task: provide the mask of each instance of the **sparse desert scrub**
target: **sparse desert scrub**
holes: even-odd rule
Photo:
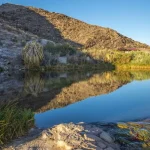
[[[38,43],[34,41],[27,43],[23,49],[22,52],[22,54],[25,66],[29,69],[35,69],[39,68],[42,61],[44,57],[43,51],[43,47]]]
[[[7,142],[8,142],[14,138],[16,138],[25,134],[28,130],[29,129],[34,125],[34,115],[31,110],[27,109],[23,109],[18,107],[16,102],[12,103],[11,103],[4,105],[0,106],[0,145],[2,145]]]
[[[84,46],[89,48],[93,47],[104,48],[118,48],[127,46],[129,47],[142,48],[146,48],[150,47],[148,45],[137,42],[131,39],[126,37],[112,29],[108,28],[104,28],[100,26],[96,26],[88,24],[76,19],[67,16],[59,13],[54,13],[46,11],[42,9],[30,7],[26,7],[23,10],[24,6],[18,6],[10,4],[6,4],[8,9],[4,10],[0,17],[2,17],[6,18],[4,19],[9,22],[11,18],[11,24],[15,26],[17,24],[18,24],[17,29],[21,29],[27,31],[30,33],[37,35],[40,37],[51,40],[57,43],[64,40],[72,45],[77,46],[75,47],[80,47]],[[1,8],[5,8],[5,5],[2,5]],[[17,9],[21,11],[15,11]]]

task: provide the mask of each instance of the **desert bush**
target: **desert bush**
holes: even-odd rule
[[[38,43],[34,41],[27,43],[23,49],[22,54],[25,66],[29,69],[35,69],[39,67],[40,67],[40,65],[44,57],[43,51],[43,47]]]
[[[63,56],[76,54],[76,49],[71,46],[68,44],[57,44],[55,45],[50,42],[49,42],[44,46],[44,50],[49,52],[53,55],[58,54],[60,54],[60,56]]]
[[[44,65],[48,66],[53,65],[57,65],[59,63],[58,60],[59,54],[52,55],[50,52],[46,51],[44,54],[44,59],[45,57],[44,61]]]
[[[0,145],[1,145],[13,139],[23,135],[34,125],[34,115],[30,109],[23,109],[18,107],[16,101],[15,103],[11,103],[1,106],[0,107]]]

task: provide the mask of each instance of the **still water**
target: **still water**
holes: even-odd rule
[[[94,72],[58,73],[26,73],[18,74],[13,76],[1,74],[0,97],[2,103],[6,102],[10,100],[17,99],[19,102],[20,107],[29,108],[36,113],[35,116],[35,126],[42,128],[50,127],[57,124],[64,123],[72,122],[76,123],[81,122],[103,122],[108,123],[113,122],[142,120],[150,118],[150,72],[145,71],[143,72],[138,71],[134,72],[120,71],[114,71],[112,72],[100,72],[92,73]]]
[[[150,117],[150,80],[146,80],[148,81],[134,81],[124,86],[109,94],[100,95],[87,98],[80,102],[75,103],[60,109],[51,110],[35,115],[36,125],[40,127],[48,127],[56,124],[74,122],[76,123],[81,122],[113,122],[124,121],[139,120],[141,119]]]

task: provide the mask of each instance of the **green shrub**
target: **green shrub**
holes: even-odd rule
[[[54,49],[55,45],[53,42],[49,42],[44,46],[44,50],[51,51]]]
[[[34,41],[27,43],[25,47],[23,49],[22,54],[25,66],[29,69],[35,69],[39,67],[40,67],[40,65],[44,57],[43,51],[43,47],[38,43]]]
[[[32,110],[27,109],[23,109],[18,107],[16,103],[11,103],[1,106],[0,107],[0,145],[5,143],[13,139],[23,135],[34,125],[34,114],[30,111]]]
[[[60,56],[66,56],[67,54],[70,55],[76,54],[76,49],[71,46],[68,44],[58,44],[54,45],[53,43],[49,42],[44,46],[44,50],[49,52],[53,55],[58,54],[60,54]]]
[[[104,50],[96,49],[91,49],[85,50],[87,49],[83,50],[82,51],[82,52],[89,55],[94,59],[99,61],[101,60],[111,63],[115,65],[150,65],[150,54],[149,52],[135,51],[123,52],[115,50],[110,50],[102,49]]]
[[[113,55],[113,58],[110,62],[117,64],[125,64],[130,63],[132,59],[132,55],[128,54],[130,55],[126,54],[124,54],[124,55],[120,53],[117,53]]]

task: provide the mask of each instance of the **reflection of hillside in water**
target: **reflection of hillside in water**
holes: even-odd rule
[[[93,74],[91,73],[50,73],[42,74],[38,72],[29,72],[24,75],[20,76],[19,81],[18,82],[18,78],[14,82],[15,78],[11,78],[10,82],[8,79],[3,82],[1,80],[0,91],[5,86],[5,90],[1,98],[9,100],[18,99],[20,106],[33,109],[34,111],[41,112],[51,109],[59,108],[80,101],[89,97],[98,95],[105,94],[112,92],[117,89],[123,85],[132,81],[133,80],[141,80],[150,78],[150,72],[141,72],[135,71],[137,72],[117,71],[111,72],[102,72]],[[11,83],[15,83],[20,83],[18,84],[12,85]]]
[[[74,83],[67,87],[62,88],[61,92],[54,97],[48,104],[40,108],[39,111],[43,111],[51,109],[63,107],[70,104],[74,103],[87,98],[91,96],[95,96],[109,93],[117,89],[121,86],[127,83],[128,83],[128,81],[122,80],[118,80],[117,76],[115,74],[111,72],[105,72],[107,73],[96,74],[85,80]]]
[[[59,75],[59,77],[54,75],[52,79],[52,76],[48,77],[45,79],[45,83],[44,92],[38,95],[38,97],[26,97],[26,102],[24,105],[32,108],[36,111],[41,112],[51,109],[59,108],[79,101],[87,98],[91,96],[93,96],[110,93],[117,89],[123,85],[133,80],[148,79],[150,78],[150,73],[148,72],[137,72],[113,71],[115,72],[110,72],[98,73],[90,75],[88,73],[82,74],[72,74],[68,75],[64,73],[64,74]]]
[[[90,76],[90,74],[84,73],[50,73],[42,74],[36,73],[39,75],[34,75],[33,77],[32,73],[27,73],[25,79],[24,90],[23,94],[24,96],[19,100],[20,105],[26,107],[31,108],[36,111],[37,110],[46,105],[58,95],[64,87],[70,86],[73,83],[81,81],[79,80],[84,80]]]

